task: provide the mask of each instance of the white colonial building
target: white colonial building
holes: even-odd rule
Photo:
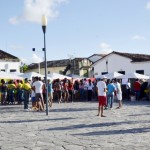
[[[8,53],[1,50],[0,51],[0,71],[9,72],[15,72],[20,73],[20,66],[21,62],[20,62],[19,58],[16,57]]]
[[[110,53],[101,58],[95,62],[94,62],[92,66],[93,76],[97,77],[96,76],[108,73],[114,72],[118,72],[123,74],[127,74],[133,72],[134,72],[147,75],[150,76],[150,55],[139,54],[127,53],[123,53],[114,51]]]

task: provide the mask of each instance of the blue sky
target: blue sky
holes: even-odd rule
[[[43,34],[41,26],[41,18],[42,14],[47,15],[48,21],[46,36],[47,56],[47,60],[56,60],[77,57],[88,57],[96,53],[104,53],[110,51],[114,51],[146,54],[150,54],[150,0],[1,0],[0,3],[0,41],[0,49],[1,49],[20,58],[26,63],[38,61],[44,57],[44,53],[42,51],[43,45]],[[32,52],[32,48],[36,48],[36,52]]]

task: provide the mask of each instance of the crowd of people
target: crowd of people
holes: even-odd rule
[[[69,102],[86,100],[91,101],[93,97],[96,97],[96,80],[92,82],[91,79],[86,80],[88,79],[75,80],[75,81],[64,78],[63,80],[57,79],[52,81],[48,80],[48,89],[46,89],[45,80],[44,78],[42,81],[40,77],[34,77],[33,76],[32,81],[26,78],[24,81],[18,80],[15,81],[11,80],[7,82],[3,79],[1,79],[0,85],[1,101],[1,105],[10,104],[20,104],[24,103],[24,108],[26,111],[29,110],[28,106],[30,98],[32,102],[32,108],[34,108],[41,111],[44,111],[44,105],[46,102],[46,91],[48,91],[48,98],[49,106],[52,107],[53,101],[55,101],[59,103],[65,102]]]
[[[99,101],[98,110],[98,116],[104,117],[103,112],[104,109],[111,109],[113,108],[114,100],[115,96],[118,101],[118,105],[117,109],[120,109],[122,106],[122,88],[120,80],[114,79],[110,80],[105,78],[105,76],[104,76],[100,79],[102,80],[97,79],[93,80],[84,78],[85,79],[80,79],[76,80],[70,79],[65,78],[61,80],[60,79],[56,79],[52,81],[48,80],[48,87],[46,90],[45,79],[41,80],[41,78],[39,77],[33,77],[32,81],[26,78],[24,81],[18,80],[15,81],[11,80],[7,82],[3,79],[1,79],[0,85],[1,101],[1,105],[10,104],[24,104],[24,109],[25,111],[29,111],[29,102],[31,98],[32,105],[32,109],[38,111],[43,111],[46,109],[44,108],[46,101],[46,97],[48,94],[48,103],[50,107],[52,107],[53,101],[60,103],[65,102],[63,103],[78,101],[90,101],[93,99],[95,99]],[[139,100],[143,98],[143,97],[149,99],[149,95],[146,93],[148,86],[148,82],[141,83],[138,79],[134,82],[133,86],[133,90],[135,94],[137,100]],[[128,81],[125,86],[126,86],[126,98],[130,100],[132,94],[131,85],[130,81],[128,79]]]
[[[103,114],[104,109],[112,109],[113,107],[114,99],[115,95],[118,101],[118,107],[115,109],[120,109],[122,106],[122,95],[123,97],[121,81],[120,79],[114,79],[110,80],[108,79],[103,75],[100,81],[97,82],[98,96],[99,104],[98,108],[98,112],[97,116],[106,117]],[[135,99],[135,100],[139,101],[140,100],[149,100],[150,96],[150,84],[146,79],[145,81],[137,79],[133,82],[133,88],[131,88],[131,83],[129,79],[128,79],[125,85],[125,89],[126,97],[127,100],[131,100],[132,93],[134,95]]]

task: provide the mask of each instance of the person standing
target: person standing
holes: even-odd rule
[[[36,75],[35,80],[34,84],[33,82],[32,88],[35,92],[35,100],[37,104],[38,110],[39,111],[44,111],[44,106],[43,93],[42,94],[43,88],[43,82],[39,80],[39,79]]]
[[[76,79],[73,86],[74,92],[74,98],[75,100],[79,99],[79,81],[77,80]]]
[[[24,98],[24,111],[29,111],[30,110],[28,106],[29,104],[29,100],[31,89],[31,85],[29,83],[27,78],[25,78],[25,80],[22,86]]]
[[[107,87],[107,107],[111,109],[112,109],[114,101],[114,95],[115,87],[113,83],[113,79],[111,82],[109,79]]]
[[[68,87],[69,98],[72,103],[73,101],[73,84],[71,80],[68,80],[68,85],[67,89]]]
[[[6,104],[7,94],[7,86],[4,79],[1,79],[0,92],[1,90],[1,105]]]
[[[130,100],[131,88],[131,84],[129,78],[126,84],[126,88],[127,96],[127,100]]]
[[[140,98],[140,94],[141,82],[140,84],[139,79],[135,79],[137,80],[134,82],[134,89],[136,97],[136,100],[139,100]]]
[[[119,78],[118,80],[116,79],[114,80],[116,88],[116,92],[117,98],[119,104],[120,105],[116,108],[119,109],[122,107],[122,91],[120,82]]]
[[[35,82],[35,78],[33,76],[32,78],[32,82],[31,86],[32,84],[31,96],[32,106],[32,110],[37,110],[38,109],[36,104],[35,95],[35,89],[33,87],[33,83]]]
[[[91,83],[91,79],[89,79],[89,81],[87,85],[88,93],[88,101],[91,101],[92,99],[93,89],[94,87],[92,81]]]
[[[106,76],[103,75],[101,78],[101,80],[97,82],[97,90],[99,103],[98,108],[98,112],[97,116],[101,115],[99,116],[103,117],[107,117],[103,115],[104,107],[105,105],[106,107],[106,100],[107,102],[106,95],[106,91],[107,93],[106,87],[107,89],[106,84],[106,78],[107,80]]]
[[[79,83],[79,90],[80,100],[84,100],[84,88],[83,79],[81,79]]]
[[[16,86],[13,81],[14,80],[11,80],[7,83],[9,83],[8,86],[8,98],[9,104],[15,104],[15,97],[14,93],[15,93]]]
[[[48,79],[48,96],[49,102],[49,106],[52,107],[53,101],[53,94],[52,81],[51,83],[50,79]]]
[[[18,104],[21,104],[23,100],[23,92],[22,87],[23,85],[21,80],[17,80],[17,84],[18,82],[17,87],[17,98]]]

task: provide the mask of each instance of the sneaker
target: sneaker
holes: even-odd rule
[[[26,112],[30,111],[29,107],[28,109],[24,109],[25,113]]]
[[[109,107],[105,107],[104,110],[107,110],[108,108]]]

